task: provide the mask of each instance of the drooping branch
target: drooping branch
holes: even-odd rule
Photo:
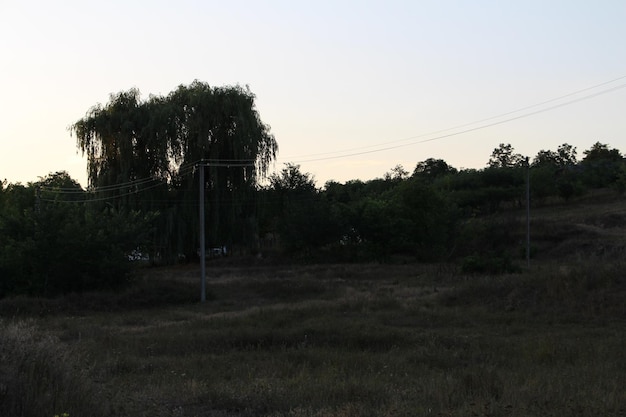
[[[205,83],[195,81],[187,86],[181,85],[166,96],[151,96],[146,100],[141,100],[139,91],[135,89],[111,95],[109,103],[92,107],[84,117],[71,126],[72,133],[76,135],[78,148],[88,159],[89,186],[104,187],[120,207],[158,211],[162,214],[158,247],[160,251],[178,253],[183,249],[194,254],[193,237],[197,230],[193,220],[197,209],[181,202],[195,200],[199,179],[191,174],[193,166],[202,160],[214,163],[206,172],[206,185],[210,199],[211,236],[222,241],[234,241],[234,234],[254,236],[253,226],[243,231],[241,224],[253,224],[255,192],[258,180],[267,176],[270,164],[276,157],[278,146],[269,126],[262,122],[254,103],[255,97],[249,88],[238,86],[212,87]],[[144,179],[167,187],[153,187],[135,197],[116,185],[125,184],[141,184]]]
[[[278,146],[269,126],[262,122],[254,104],[255,95],[248,89],[239,86],[213,87],[195,80],[190,86],[180,86],[166,97],[152,96],[146,101],[141,101],[138,89],[111,95],[109,104],[93,106],[84,117],[71,126],[71,131],[77,136],[77,146],[88,159],[88,169],[90,185],[95,186],[109,185],[148,176],[170,179],[179,165],[205,159],[254,162],[253,167],[241,167],[241,178],[253,182],[266,176],[271,162],[276,157]]]

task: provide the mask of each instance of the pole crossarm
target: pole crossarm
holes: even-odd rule
[[[222,160],[224,159],[216,160],[209,160],[203,159],[197,162],[196,166],[202,166],[209,167],[207,166],[222,167],[246,167],[255,166],[255,160]]]

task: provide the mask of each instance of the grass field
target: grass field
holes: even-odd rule
[[[442,265],[391,265],[237,266],[209,263],[207,303],[200,304],[198,266],[143,270],[133,287],[118,294],[81,294],[53,300],[10,299],[0,301],[0,358],[0,415],[39,416],[203,416],[626,416],[626,301],[625,260],[598,256],[560,264],[536,263],[521,274],[488,277],[462,276],[455,267]]]

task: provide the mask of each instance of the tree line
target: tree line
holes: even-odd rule
[[[526,180],[530,174],[533,205],[557,199],[566,201],[593,188],[613,187],[622,193],[626,187],[626,164],[621,152],[597,141],[578,161],[576,148],[564,143],[556,150],[541,150],[531,161],[516,153],[510,143],[497,146],[484,169],[456,169],[440,159],[431,158],[417,163],[412,173],[397,165],[382,177],[368,181],[328,182],[319,189],[312,174],[302,172],[297,164],[286,164],[280,172],[267,175],[278,150],[277,142],[256,111],[253,93],[245,87],[213,87],[197,81],[188,86],[181,86],[166,96],[151,96],[143,102],[137,89],[112,95],[106,105],[96,105],[70,127],[79,148],[87,157],[89,185],[85,190],[65,172],[55,172],[26,185],[0,182],[0,297],[10,294],[53,295],[67,292],[119,287],[127,282],[134,261],[146,257],[156,263],[190,262],[198,258],[198,188],[205,188],[206,235],[208,247],[227,247],[228,253],[281,257],[309,261],[388,262],[398,258],[419,261],[451,261],[483,251],[499,251],[498,230],[482,231],[491,237],[478,243],[471,219],[523,205]],[[204,184],[200,184],[199,165],[205,166]]]
[[[387,261],[398,257],[420,261],[448,261],[463,258],[478,252],[489,252],[497,258],[516,255],[497,253],[509,245],[510,235],[496,224],[489,230],[475,230],[476,223],[471,220],[503,211],[525,207],[527,183],[530,179],[530,198],[534,206],[556,202],[566,202],[593,189],[611,187],[622,194],[626,188],[626,161],[618,150],[598,142],[583,152],[583,158],[578,162],[576,148],[565,143],[556,150],[542,150],[531,160],[517,154],[511,144],[501,144],[495,148],[484,169],[456,169],[441,159],[430,158],[416,164],[412,173],[397,165],[381,178],[368,181],[353,180],[343,183],[329,181],[320,189],[315,188],[313,175],[301,172],[298,165],[289,164],[279,173],[271,177],[270,186],[259,192],[268,203],[261,218],[263,230],[277,231],[281,241],[281,249],[294,256],[351,261]]]

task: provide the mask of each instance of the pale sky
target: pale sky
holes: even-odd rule
[[[625,0],[607,0],[345,1],[210,1],[164,0],[54,1],[0,0],[0,180],[27,183],[54,171],[67,170],[73,178],[86,185],[86,160],[79,155],[68,128],[97,103],[107,104],[110,94],[137,87],[145,99],[151,94],[166,95],[180,84],[189,85],[195,78],[215,86],[246,84],[257,97],[257,109],[280,145],[276,171],[286,162],[300,163],[302,171],[312,173],[321,187],[329,179],[340,181],[381,177],[398,163],[411,173],[417,163],[434,156],[457,168],[483,168],[498,143],[511,143],[517,152],[532,157],[540,150],[555,150],[562,142],[577,146],[579,157],[598,140],[626,153],[626,4]],[[544,103],[506,116],[499,115]]]

